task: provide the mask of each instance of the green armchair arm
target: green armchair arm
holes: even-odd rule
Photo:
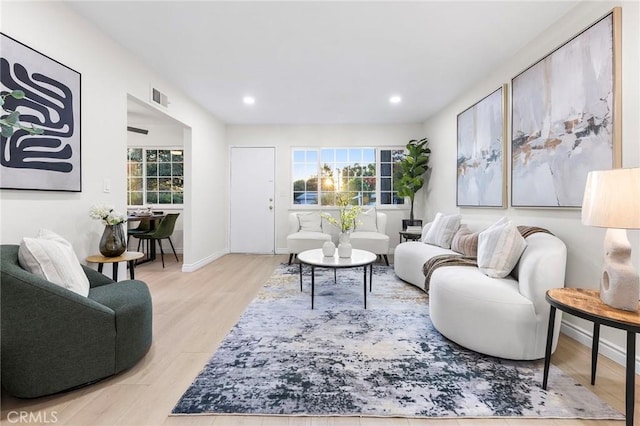
[[[91,289],[93,288],[108,284],[114,283],[115,281],[103,274],[85,265],[81,265],[89,281]]]

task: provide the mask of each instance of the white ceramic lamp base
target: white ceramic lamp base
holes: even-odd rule
[[[631,261],[631,246],[627,238],[626,230],[609,228],[606,233],[604,243],[605,258],[604,262],[603,273],[600,285],[600,296],[602,301],[606,304],[615,308],[630,311],[636,311],[638,308],[638,300],[640,296],[640,278]]]

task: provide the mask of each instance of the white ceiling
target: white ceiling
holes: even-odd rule
[[[71,6],[166,79],[225,122],[238,124],[399,123],[422,122],[505,61],[576,5],[578,1],[411,1],[300,2],[140,1],[71,1]],[[248,107],[241,102],[245,95],[255,96],[256,104]],[[396,93],[404,99],[399,105],[391,105],[387,99]]]

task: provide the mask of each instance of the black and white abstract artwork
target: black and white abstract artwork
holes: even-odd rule
[[[20,112],[20,123],[28,127],[32,125],[43,130],[41,135],[33,135],[23,130],[17,130],[9,137],[1,137],[0,170],[0,187],[7,189],[68,191],[81,192],[81,146],[80,105],[81,75],[72,69],[30,48],[5,34],[1,34],[0,55],[0,70],[1,90],[3,94],[16,90],[22,90],[26,96],[22,99],[15,99],[10,96],[6,97],[4,109]]]
[[[505,122],[504,117],[504,88],[500,88],[492,93],[457,116],[457,205],[473,207],[504,207],[505,192],[504,153],[505,136],[504,131]]]
[[[614,66],[613,13],[611,13],[517,76],[512,81],[512,205],[516,207],[581,207],[586,179],[588,171],[612,169],[616,154],[614,135]]]

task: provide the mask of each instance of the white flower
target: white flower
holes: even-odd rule
[[[103,204],[96,204],[91,207],[89,214],[91,218],[97,220],[101,220],[104,225],[116,225],[127,222],[127,217],[123,214],[115,211],[113,207],[109,205]]]

